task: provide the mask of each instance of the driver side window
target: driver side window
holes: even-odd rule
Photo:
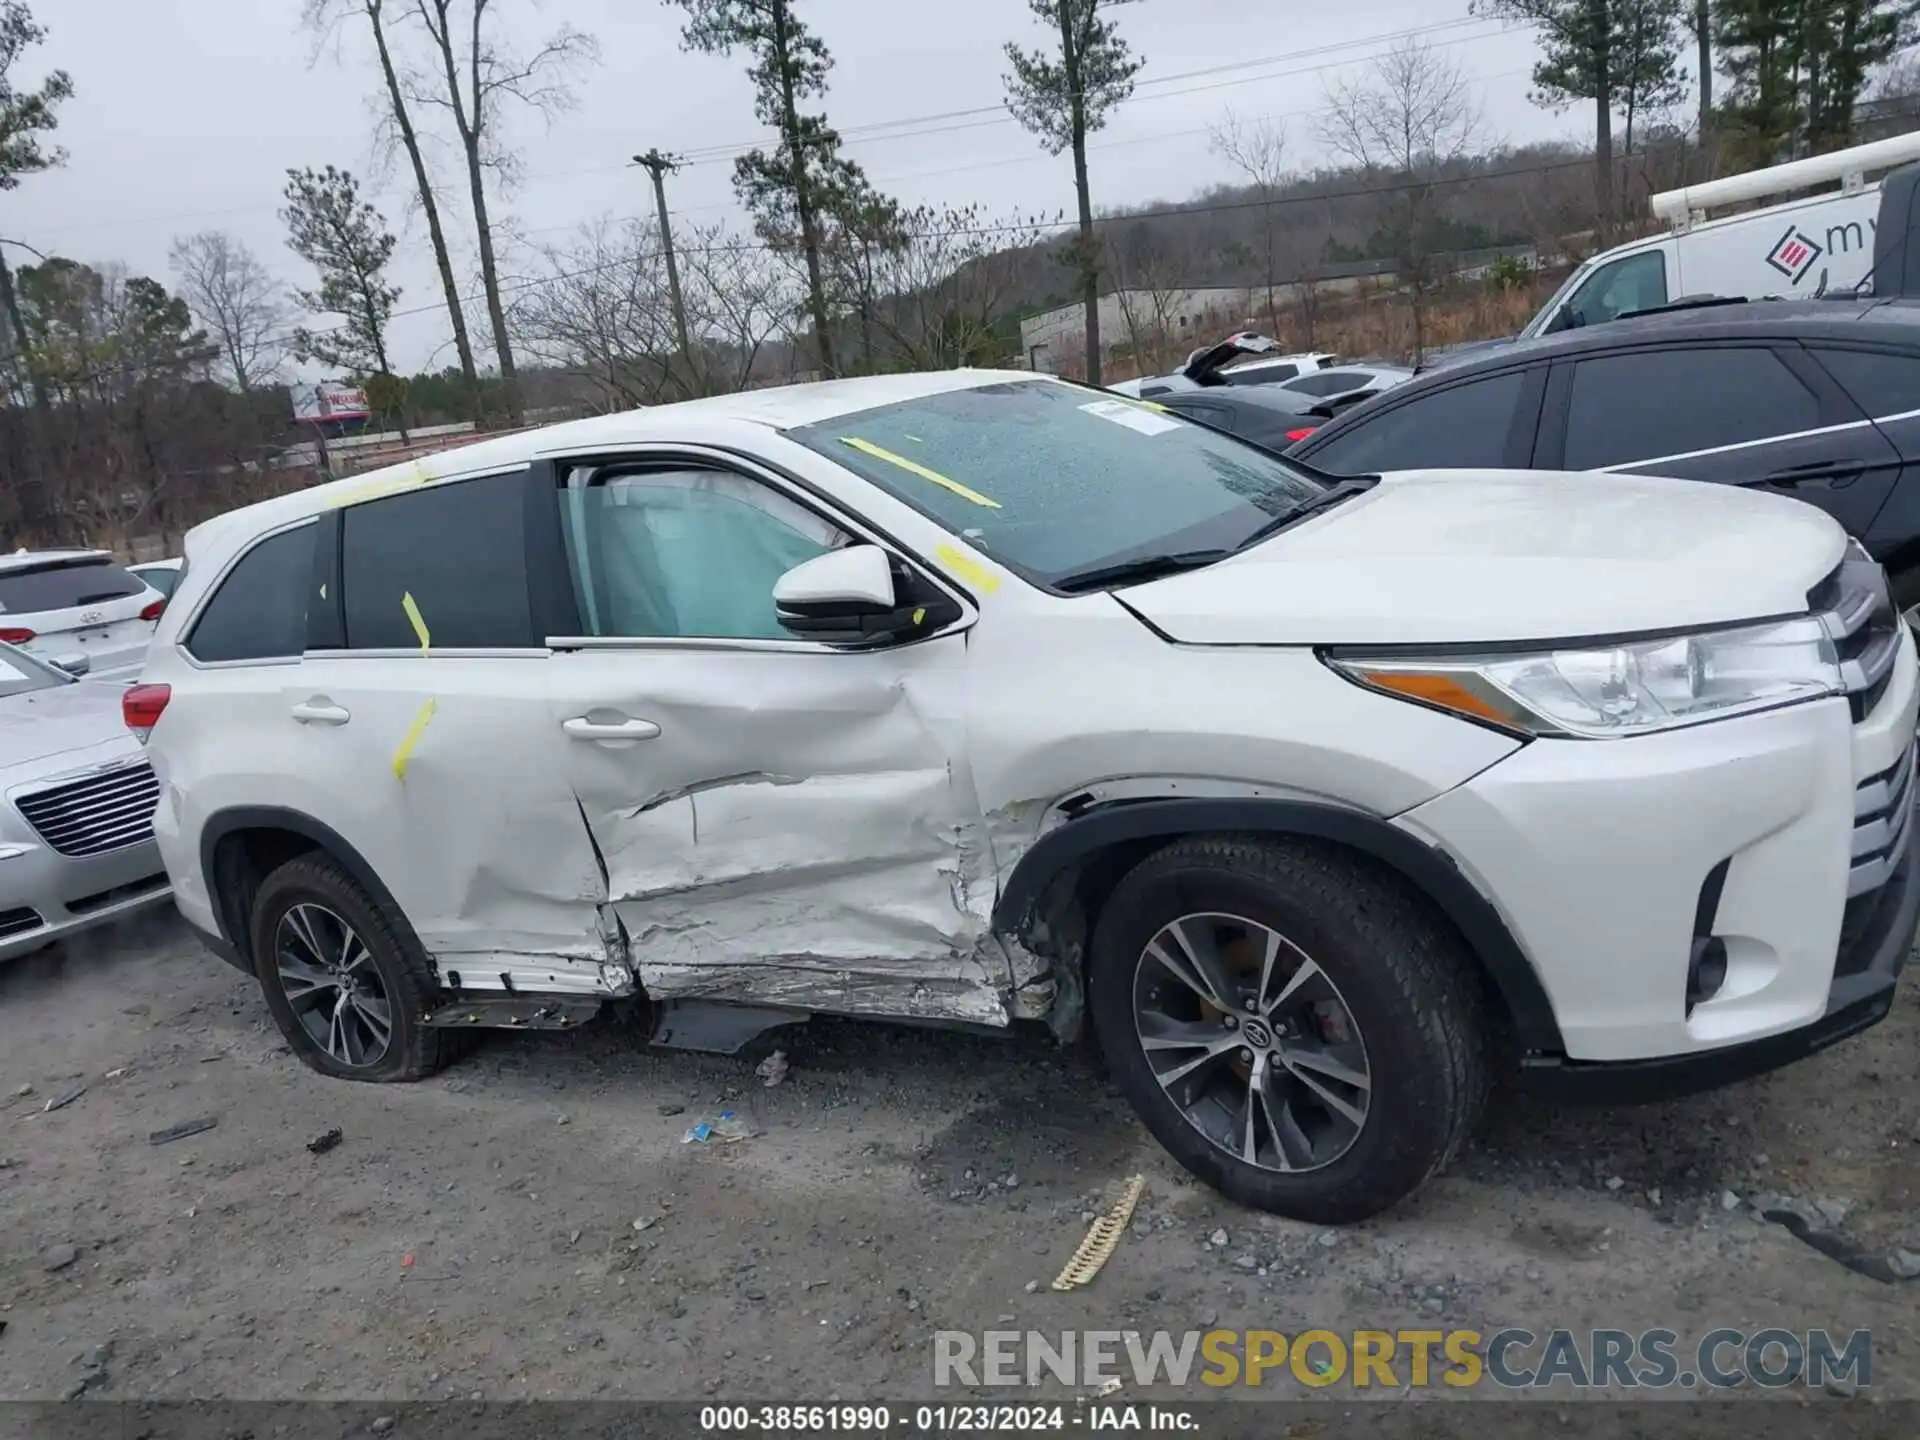
[[[793,640],[777,620],[772,595],[776,580],[796,565],[851,542],[851,535],[761,481],[727,471],[688,466],[624,471],[576,469],[559,492],[563,528],[585,634],[602,637]]]
[[[1657,249],[1627,256],[1594,272],[1567,301],[1555,323],[1555,329],[1604,323],[1632,313],[1666,304],[1669,299],[1664,255]]]

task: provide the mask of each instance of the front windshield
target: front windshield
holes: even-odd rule
[[[1577,267],[1520,331],[1518,338],[1525,339],[1534,338],[1541,334],[1560,308],[1597,267],[1595,261],[1590,260]]]
[[[1049,586],[1085,571],[1160,555],[1232,550],[1328,489],[1313,473],[1154,405],[1050,380],[999,383],[935,394],[787,431],[789,437],[858,474],[1036,583]]]
[[[30,692],[70,683],[70,677],[39,662],[10,645],[0,644],[0,699],[9,698]]]

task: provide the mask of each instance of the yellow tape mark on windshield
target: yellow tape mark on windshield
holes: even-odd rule
[[[402,597],[401,604],[419,642],[423,655],[430,649],[430,634],[417,604],[409,592],[405,592]]]
[[[890,463],[912,474],[942,487],[974,504],[988,508],[1002,508],[998,502],[930,468],[859,437],[842,436],[842,441],[861,452]]]
[[[429,697],[411,722],[391,763],[396,780],[404,782],[406,772],[410,758],[437,709],[437,699]]]
[[[1171,413],[1165,405],[1149,400],[1137,399],[1132,402],[1138,407],[1161,413]]]
[[[935,550],[935,558],[944,567],[964,581],[987,593],[994,593],[1000,586],[1000,577],[986,566],[949,544],[942,544]]]

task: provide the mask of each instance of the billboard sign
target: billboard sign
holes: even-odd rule
[[[318,423],[323,421],[364,420],[370,419],[370,409],[363,389],[334,382],[321,382],[317,384],[297,384],[290,387],[294,419],[303,423]]]

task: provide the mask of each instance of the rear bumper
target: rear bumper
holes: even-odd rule
[[[1522,1070],[1528,1089],[1571,1103],[1638,1104],[1676,1098],[1751,1077],[1790,1064],[1873,1026],[1889,1014],[1901,974],[1920,928],[1920,845],[1911,845],[1851,936],[1843,933],[1825,1008],[1819,1019],[1800,1028],[1709,1051],[1671,1057],[1613,1062],[1583,1062],[1554,1057],[1528,1061]]]

